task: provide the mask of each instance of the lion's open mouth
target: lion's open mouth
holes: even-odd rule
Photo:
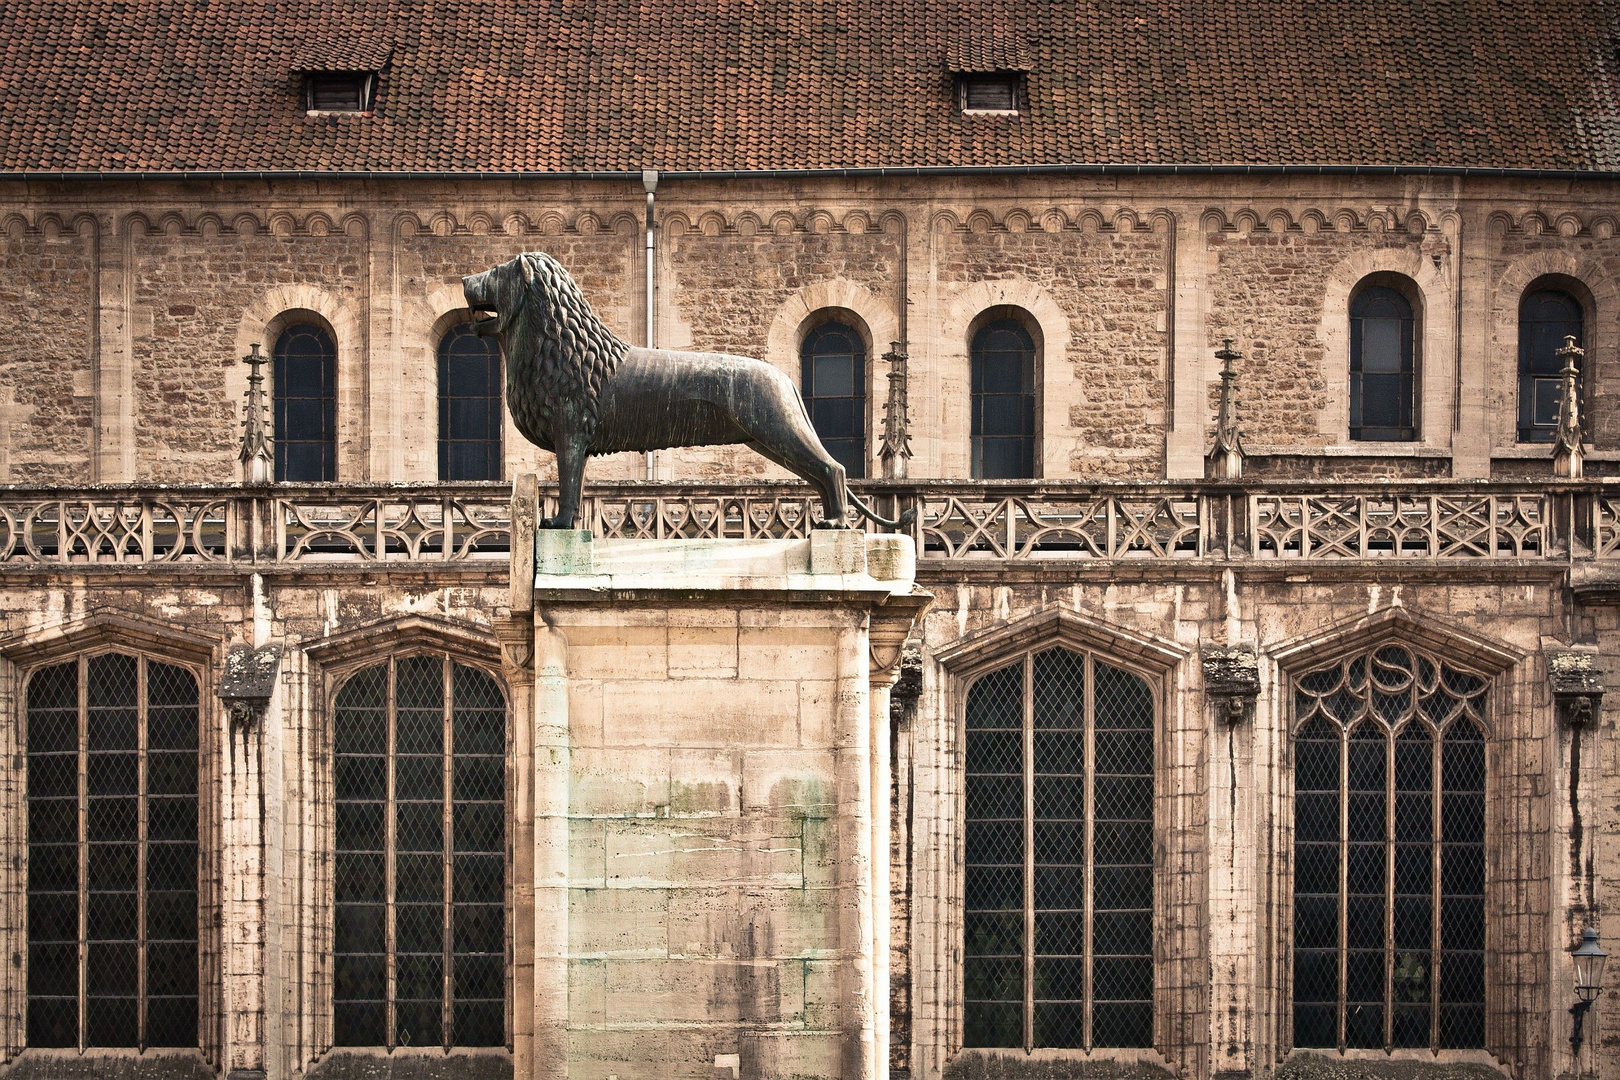
[[[500,327],[500,317],[498,313],[488,309],[473,309],[472,313],[474,317],[471,323],[474,334],[481,337],[496,332]]]

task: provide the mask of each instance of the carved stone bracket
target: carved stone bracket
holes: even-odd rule
[[[1549,680],[1556,711],[1563,722],[1573,727],[1583,727],[1596,722],[1605,688],[1596,651],[1588,649],[1550,649],[1545,652]]]
[[[870,682],[875,685],[893,685],[902,675],[902,660],[907,639],[914,625],[932,601],[932,594],[920,591],[892,596],[886,603],[872,611],[869,624]]]
[[[227,708],[233,725],[245,728],[257,725],[262,719],[275,690],[280,654],[279,646],[269,645],[254,649],[243,643],[231,647],[227,653],[216,693]]]
[[[495,621],[494,630],[501,647],[503,662],[511,672],[532,675],[534,668],[534,626],[531,618],[525,618],[515,614],[507,619]]]
[[[1206,648],[1202,654],[1202,661],[1206,696],[1217,706],[1219,716],[1228,724],[1236,724],[1252,716],[1259,689],[1258,657],[1251,645]]]

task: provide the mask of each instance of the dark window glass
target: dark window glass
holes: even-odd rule
[[[506,713],[501,690],[490,676],[437,654],[421,654],[365,669],[350,678],[336,697],[333,742],[336,839],[333,1009],[336,1046],[496,1046],[505,1043]]]
[[[1483,868],[1485,680],[1404,646],[1386,645],[1302,676],[1296,686],[1294,869],[1293,1044],[1299,1047],[1386,1049],[1483,1047]]]
[[[1154,702],[1146,681],[1086,655],[1059,648],[1036,653],[976,680],[967,699],[964,967],[966,1045],[1035,1048],[1147,1047],[1153,1045],[1153,878]]]
[[[807,334],[801,349],[801,385],[804,401],[818,436],[831,455],[844,466],[848,477],[853,479],[866,477],[866,359],[864,342],[858,333],[844,323],[824,323]]]
[[[1551,442],[1555,436],[1562,393],[1562,361],[1556,353],[1565,346],[1566,337],[1574,337],[1577,347],[1583,343],[1583,313],[1578,301],[1564,291],[1545,289],[1525,295],[1520,307],[1519,340],[1519,407],[1518,440],[1522,442]],[[1577,403],[1584,407],[1583,379],[1577,375]],[[1577,358],[1578,372],[1582,362]]]
[[[307,108],[312,111],[351,112],[362,112],[367,108],[366,93],[369,80],[365,72],[324,72],[307,75]]]
[[[1019,109],[1018,76],[1011,73],[981,73],[961,75],[960,80],[960,107],[966,111],[994,111],[1013,112]]]
[[[274,445],[276,462],[276,480],[288,482],[319,482],[335,480],[336,347],[328,331],[314,324],[296,324],[279,334],[273,354]]]
[[[438,346],[439,453],[439,480],[499,480],[502,476],[502,367],[499,346],[494,338],[480,338],[468,324],[460,324],[445,334]]]
[[[1029,331],[1016,320],[1004,319],[988,323],[974,337],[971,350],[971,426],[972,476],[977,479],[1033,479],[1035,472],[1036,395],[1035,390],[1035,346]]]
[[[1416,438],[1414,341],[1415,321],[1410,303],[1398,290],[1378,285],[1362,289],[1351,303],[1350,438],[1361,441],[1410,441]]]
[[[199,708],[196,679],[185,669],[116,652],[42,668],[30,678],[27,699],[27,809],[29,822],[27,1044],[34,1047],[193,1047],[198,1045],[198,780]]]

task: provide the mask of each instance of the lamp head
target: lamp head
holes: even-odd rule
[[[1575,971],[1575,991],[1580,1000],[1590,1002],[1596,999],[1600,993],[1602,978],[1607,956],[1598,943],[1598,935],[1595,929],[1589,926],[1583,930],[1581,943],[1572,953]]]

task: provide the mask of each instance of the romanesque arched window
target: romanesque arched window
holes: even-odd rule
[[[971,472],[975,479],[1012,479],[1033,478],[1036,474],[1036,345],[1028,328],[1018,319],[1002,318],[988,322],[973,335],[970,352],[971,376]]]
[[[1153,1045],[1154,768],[1155,696],[1149,681],[1093,655],[1059,647],[1032,652],[975,680],[966,697],[964,916],[965,1045],[983,1047],[1149,1047]]]
[[[1521,300],[1519,318],[1519,402],[1518,441],[1523,442],[1551,442],[1555,436],[1562,393],[1562,361],[1556,353],[1565,346],[1565,338],[1573,336],[1578,347],[1584,342],[1584,319],[1582,306],[1570,293],[1561,289],[1533,287]],[[1578,403],[1584,398],[1582,379],[1576,379]]]
[[[350,676],[334,698],[332,729],[335,812],[333,1043],[342,1046],[496,1046],[505,1043],[506,713],[502,692],[492,676],[440,653],[417,653],[368,667]]]
[[[1359,441],[1408,441],[1416,438],[1416,352],[1417,330],[1412,303],[1396,283],[1377,280],[1359,287],[1350,304],[1350,438]],[[1416,291],[1404,279],[1399,283]]]
[[[1304,675],[1295,682],[1293,960],[1293,1044],[1302,1048],[1481,1048],[1484,1044],[1484,920],[1485,678],[1403,644],[1384,644]]]
[[[336,349],[332,336],[324,327],[308,321],[287,326],[277,337],[273,353],[273,432],[276,480],[290,482],[320,482],[335,480],[336,448]]]
[[[28,841],[27,892],[27,1045],[31,1047],[195,1047],[199,1045],[198,852],[200,714],[197,678],[189,669],[122,652],[103,652],[36,669],[27,680],[25,717]]]
[[[498,480],[502,478],[502,433],[503,413],[501,352],[496,338],[478,336],[468,323],[454,325],[440,340],[437,352],[438,419],[438,476],[441,481],[474,480]]]
[[[824,446],[845,469],[849,478],[862,478],[866,476],[867,440],[866,350],[864,340],[854,328],[842,322],[833,321],[820,324],[807,334],[801,348],[801,392],[814,427]]]

